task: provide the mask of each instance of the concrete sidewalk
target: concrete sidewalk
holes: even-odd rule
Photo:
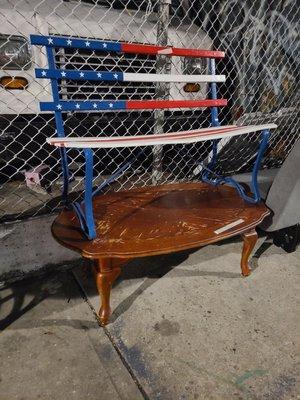
[[[9,287],[0,289],[1,306],[0,311],[0,328],[4,329],[0,334],[0,400],[63,400],[67,399],[106,400],[130,400],[143,398],[136,384],[128,372],[104,331],[99,326],[91,309],[82,296],[72,273],[67,272],[45,277],[21,281]]]
[[[300,262],[300,251],[288,254],[260,240],[260,247],[252,260],[253,274],[246,279],[241,277],[239,267],[241,244],[238,240],[205,247],[196,251],[135,260],[126,266],[112,293],[113,322],[104,329],[97,325],[92,308],[98,310],[99,304],[92,277],[84,275],[79,267],[74,272],[87,297],[88,304],[70,272],[20,282],[0,290],[2,327],[6,327],[0,335],[0,400],[70,399],[103,400],[117,399],[206,400],[287,400],[300,398],[296,355],[299,327],[296,311],[298,297],[297,272]]]
[[[299,348],[299,319],[296,310],[299,294],[297,282],[300,262],[300,248],[296,253],[288,254],[261,239],[252,263],[253,273],[248,279],[241,277],[239,267],[242,243],[238,241],[230,241],[208,246],[192,252],[135,260],[125,267],[121,278],[114,288],[112,296],[113,315],[111,324],[106,328],[138,381],[150,399],[175,400],[231,400],[236,399],[259,400],[300,399],[299,372],[296,355]],[[99,300],[91,280],[83,280],[77,270],[77,277],[86,292],[91,305],[98,311]]]

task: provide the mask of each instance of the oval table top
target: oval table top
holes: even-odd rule
[[[130,258],[169,253],[197,247],[251,230],[270,213],[264,203],[252,204],[245,202],[237,193],[235,189],[224,185],[216,187],[205,183],[181,183],[137,188],[125,191],[111,192],[95,197],[93,204],[96,224],[97,238],[89,241],[82,233],[76,216],[73,211],[64,210],[57,217],[52,226],[52,233],[55,239],[64,246],[79,252],[85,257],[90,258],[110,257],[117,258]]]

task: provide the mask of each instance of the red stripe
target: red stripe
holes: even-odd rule
[[[175,108],[187,108],[206,107],[210,107],[227,106],[227,99],[218,99],[216,100],[143,100],[136,100],[138,101],[130,100],[126,101],[126,109],[154,109]]]
[[[172,49],[172,53],[168,55],[193,57],[214,58],[224,58],[226,54],[222,51],[205,50],[199,49],[175,48],[168,46],[158,46],[148,45],[136,44],[132,44],[122,43],[122,51],[126,53],[134,53],[154,55],[158,54],[159,51],[167,49]]]
[[[203,136],[212,135],[216,134],[221,133],[233,132],[242,128],[241,126],[235,126],[237,127],[219,128],[212,130],[203,130],[200,134],[198,130],[198,132],[190,133],[190,134],[178,132],[167,136],[164,134],[149,135],[149,136],[141,138],[137,138],[132,136],[128,137],[125,136],[121,138],[120,137],[114,138],[113,136],[110,140],[104,139],[100,139],[91,141],[91,143],[95,143],[106,142],[106,143],[113,142],[126,141],[139,140],[143,141],[145,140],[152,141],[153,137],[158,138],[173,139],[171,138],[191,138],[197,136]],[[53,138],[52,144],[59,143],[59,144],[67,142],[57,142]],[[74,138],[74,142],[76,142],[76,138]],[[84,144],[84,141],[79,142]]]
[[[198,49],[200,50],[194,49],[193,49],[173,48],[172,55],[177,56],[199,57],[206,58],[224,58],[225,56],[225,52],[221,51],[214,51],[206,50]]]
[[[156,139],[157,138],[163,138],[167,139],[178,138],[188,138],[198,136],[202,136],[215,134],[220,133],[226,133],[228,132],[237,130],[241,128],[242,127],[235,127],[227,128],[223,127],[225,128],[218,128],[220,129],[202,131],[201,133],[197,132],[191,133],[182,133],[178,132],[171,135],[165,136],[167,135],[163,134],[150,135],[146,137],[140,138],[132,137],[134,136],[128,137],[124,136],[124,138],[115,138],[111,137],[109,141],[121,141],[142,140],[147,140],[152,141],[154,135]],[[104,142],[108,142],[108,140],[99,139],[99,141]]]

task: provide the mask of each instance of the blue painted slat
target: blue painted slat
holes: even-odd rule
[[[96,233],[95,223],[93,215],[93,206],[92,202],[93,196],[93,149],[85,149],[83,150],[85,157],[85,184],[84,199],[85,219],[87,226],[87,230],[86,234],[90,240],[96,238],[97,234]]]
[[[251,184],[251,188],[253,195],[254,203],[260,202],[261,198],[261,197],[257,179],[258,177],[258,172],[260,168],[263,157],[268,146],[268,143],[270,135],[270,131],[268,130],[263,130],[261,134],[261,140],[257,154],[257,156],[253,167]]]
[[[68,37],[45,36],[37,35],[30,35],[30,41],[32,45],[41,45],[49,47],[69,48],[88,49],[93,50],[108,51],[121,52],[122,48],[121,43],[115,42],[102,41],[87,39],[75,39]]]
[[[207,168],[204,168],[201,179],[205,182],[208,182],[216,186],[222,182],[222,178],[215,176],[214,179],[211,175],[211,171],[214,171],[215,166],[217,161],[218,153],[218,144],[220,140],[216,139],[217,140],[213,140],[212,152],[212,156],[210,161],[207,166]],[[211,112],[211,127],[219,127],[220,125],[218,114],[218,107],[211,107],[210,114]],[[217,99],[217,86],[215,82],[209,84],[210,91],[210,95],[211,99]],[[216,75],[216,68],[215,59],[209,59],[208,63],[209,71],[210,75]]]
[[[66,149],[60,149],[61,161],[63,176],[64,183],[63,184],[63,191],[62,195],[65,205],[68,205],[68,195],[70,178],[70,174],[68,164],[68,159]],[[63,119],[62,114],[59,109],[55,109],[54,112],[57,131],[57,137],[63,137],[65,136]],[[50,79],[53,98],[54,102],[59,102],[59,93],[58,82],[54,79]],[[48,47],[46,50],[49,68],[54,70],[55,66],[55,61],[53,51],[53,49]]]
[[[81,80],[96,81],[124,81],[123,72],[112,72],[100,71],[78,70],[68,70],[46,69],[35,69],[35,74],[36,78],[63,79]]]
[[[216,107],[212,107],[211,110],[211,126],[216,127],[220,126],[218,115],[218,108]],[[209,86],[210,86],[210,95],[211,99],[217,99],[217,87],[216,82],[212,82]],[[215,75],[216,73],[215,59],[210,59],[209,62],[209,72],[211,75]]]
[[[118,100],[116,101],[70,101],[50,102],[40,102],[40,111],[58,111],[62,112],[67,111],[87,111],[92,110],[96,111],[101,110],[126,110],[126,101],[122,100]]]

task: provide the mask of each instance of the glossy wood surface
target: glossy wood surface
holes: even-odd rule
[[[62,245],[80,252],[85,257],[95,259],[108,257],[117,258],[130,258],[168,253],[196,247],[221,240],[234,235],[249,231],[261,222],[269,212],[263,203],[255,205],[250,204],[241,199],[233,188],[226,186],[214,187],[204,183],[183,183],[141,188],[126,191],[112,192],[96,197],[93,204],[95,218],[97,222],[97,238],[91,241],[87,240],[80,230],[77,219],[73,211],[63,211],[55,220],[52,227],[52,232],[54,236]],[[237,225],[219,233],[219,230],[238,220],[242,221]],[[246,253],[251,245],[247,244]]]

